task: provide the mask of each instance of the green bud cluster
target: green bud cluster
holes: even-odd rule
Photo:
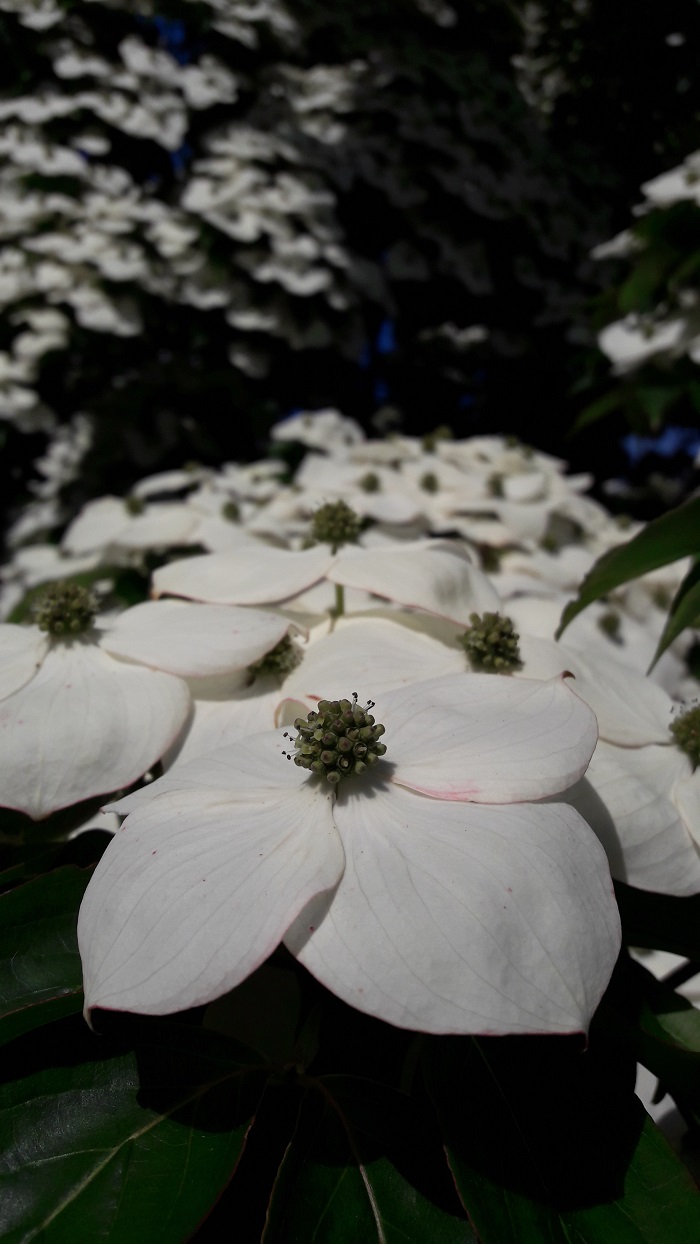
[[[379,477],[376,472],[369,471],[359,481],[359,485],[362,490],[368,493],[375,493],[381,490],[381,482]]]
[[[40,629],[56,637],[70,637],[87,631],[91,626],[98,608],[97,600],[88,589],[75,583],[65,581],[52,584],[47,587],[36,602],[33,609],[33,619]]]
[[[700,762],[700,706],[697,706],[677,716],[670,726],[670,730],[675,742],[689,757],[696,768]]]
[[[447,425],[440,425],[431,432],[425,435],[422,439],[422,447],[425,453],[434,453],[438,442],[442,440],[449,440],[453,438],[453,433],[451,428]]]
[[[652,591],[651,596],[653,603],[659,608],[666,611],[670,608],[672,601],[672,596],[669,590],[662,585],[658,585]]]
[[[486,612],[482,615],[473,612],[470,616],[471,625],[460,639],[473,669],[482,672],[509,673],[522,667],[519,648],[519,637],[510,618],[496,613]]]
[[[480,565],[482,570],[486,573],[494,573],[500,570],[502,559],[506,550],[499,546],[494,546],[483,543],[477,545],[477,549],[480,559]]]
[[[354,692],[351,700],[319,700],[318,710],[310,712],[306,719],[299,717],[293,722],[298,734],[292,739],[295,754],[285,753],[288,759],[293,759],[296,765],[321,775],[334,786],[343,778],[360,775],[376,763],[386,752],[386,746],[378,741],[385,732],[385,727],[377,722],[369,711],[374,705],[371,700],[364,708],[357,703],[357,696]]]
[[[600,631],[608,638],[616,643],[621,644],[622,640],[620,635],[621,627],[621,619],[619,613],[612,609],[610,609],[600,616],[597,621],[597,625]]]
[[[238,504],[233,500],[228,500],[221,506],[221,517],[225,520],[231,522],[237,522],[240,518],[240,510]]]
[[[363,526],[363,520],[342,500],[330,502],[320,507],[312,518],[311,535],[315,541],[329,544],[333,553],[344,544],[356,542]]]
[[[285,676],[298,666],[302,658],[300,649],[289,636],[285,635],[282,640],[259,660],[249,667],[249,672],[254,678],[261,675],[274,675]]]

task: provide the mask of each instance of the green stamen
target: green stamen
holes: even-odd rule
[[[482,615],[475,613],[470,614],[471,625],[460,638],[472,669],[482,672],[509,673],[522,667],[518,642],[519,637],[510,618],[496,613],[487,612]]]
[[[295,753],[283,753],[298,766],[320,775],[333,785],[350,776],[359,776],[374,765],[386,752],[386,746],[378,741],[385,732],[385,727],[376,721],[369,711],[374,705],[371,700],[364,708],[358,704],[357,694],[353,693],[352,700],[319,701],[318,710],[310,712],[306,719],[299,717],[294,721],[297,736],[285,735],[292,740]]]
[[[675,742],[690,758],[695,769],[700,763],[700,706],[696,706],[677,716],[670,726],[670,730]]]
[[[33,619],[40,629],[55,637],[70,637],[85,632],[91,627],[98,608],[97,600],[89,590],[75,583],[64,581],[48,585],[33,607]]]
[[[317,510],[312,519],[311,534],[316,541],[330,544],[332,553],[336,553],[338,549],[347,543],[356,543],[363,526],[363,521],[343,500],[324,504]]]
[[[276,646],[249,667],[249,672],[253,678],[263,675],[278,675],[284,677],[300,664],[302,657],[301,651],[289,635],[285,635]]]

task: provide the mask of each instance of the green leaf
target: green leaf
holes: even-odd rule
[[[683,630],[700,623],[700,560],[690,570],[681,583],[671,605],[665,625],[648,672],[652,669],[660,657]]]
[[[563,1038],[480,1038],[470,1050],[455,1043],[449,1057],[435,1050],[427,1079],[440,1116],[450,1163],[463,1202],[482,1244],[692,1244],[700,1235],[700,1196],[688,1172],[633,1095],[634,1059],[593,1035],[586,1051]]]
[[[89,1032],[80,1018],[52,1026],[70,1048],[57,1067],[36,1069],[36,1047],[25,1054],[25,1075],[0,1089],[0,1235],[4,1244],[65,1244],[97,1240],[105,1244],[176,1244],[190,1237],[232,1175],[242,1152],[260,1092],[259,1079],[238,1061],[238,1050],[210,1033],[171,1024],[146,1024],[136,1052],[114,1052],[114,1045]]]
[[[587,406],[578,416],[573,423],[569,435],[573,435],[584,428],[596,422],[621,406],[625,399],[625,391],[619,386]]]
[[[657,243],[656,247],[642,253],[629,276],[622,285],[618,293],[618,304],[620,312],[624,315],[630,312],[648,310],[658,299],[658,286],[663,282],[669,268],[675,257],[673,249],[666,244]]]
[[[646,384],[638,387],[636,391],[636,396],[649,421],[649,427],[652,432],[658,431],[662,426],[664,415],[678,398],[682,391],[678,385],[666,385],[668,386]]]
[[[620,882],[615,882],[615,892],[622,923],[624,945],[642,948],[665,950],[692,960],[700,960],[700,895],[682,898],[640,890]]]
[[[583,581],[576,599],[568,603],[563,612],[561,622],[556,634],[558,639],[574,618],[591,603],[622,584],[662,566],[700,553],[700,497],[695,497],[651,522],[629,542],[612,549],[599,558]]]
[[[675,1098],[686,1103],[692,1102],[696,1109],[700,1106],[700,1011],[670,986],[659,981],[641,964],[633,961],[630,966],[641,994],[641,1004],[636,1024],[636,1051],[639,1061],[658,1077],[664,1087]]]
[[[82,973],[76,938],[77,911],[89,879],[89,873],[73,868],[63,868],[22,885],[0,897],[0,1042],[7,1042],[25,1031],[82,1009]]]
[[[365,1244],[477,1244],[475,1236],[455,1196],[437,1134],[409,1097],[387,1086],[352,1077],[333,1076],[319,1079],[303,1100],[297,1127],[275,1182],[263,1244]]]

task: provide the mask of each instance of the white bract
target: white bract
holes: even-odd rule
[[[263,605],[292,600],[323,579],[344,587],[357,589],[458,622],[466,622],[472,610],[498,608],[499,598],[486,576],[471,563],[466,549],[454,541],[428,540],[372,549],[347,546],[334,555],[327,544],[300,551],[281,550],[250,539],[235,551],[207,554],[173,562],[158,569],[153,576],[153,594],[167,593],[210,602],[246,605]]]
[[[38,820],[82,800],[132,784],[162,756],[182,731],[191,709],[191,693],[184,679],[207,679],[241,669],[264,656],[289,631],[289,620],[261,612],[166,601],[144,603],[73,636],[55,637],[35,626],[0,625],[0,652],[3,658],[0,677],[0,805],[19,810]]]
[[[596,741],[595,717],[560,677],[542,682],[466,674],[432,679],[382,694],[377,711],[385,728],[386,756],[366,772],[333,785],[285,758],[289,743],[278,731],[261,734],[193,761],[113,806],[128,817],[98,865],[80,911],[78,935],[84,968],[86,1013],[102,1008],[162,1015],[211,1001],[242,982],[281,942],[329,989],[355,1008],[401,1027],[436,1033],[568,1033],[585,1030],[609,978],[619,949],[619,923],[604,851],[580,815],[567,805],[535,802],[566,788],[584,773]]]

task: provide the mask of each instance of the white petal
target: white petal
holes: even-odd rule
[[[234,795],[238,801],[265,802],[276,797],[282,787],[294,790],[299,784],[309,780],[309,774],[287,761],[286,756],[290,749],[284,732],[280,729],[259,734],[242,742],[200,755],[170,771],[152,783],[106,806],[123,815],[145,806],[157,796],[168,794],[177,797],[184,792],[197,791],[220,792],[222,802],[229,801]]]
[[[465,668],[464,654],[428,636],[391,621],[377,618],[349,620],[307,648],[302,664],[285,679],[284,691],[287,696],[302,696],[309,701],[325,698],[341,698],[356,690],[361,701],[381,695],[386,690],[447,673],[463,673]]]
[[[594,714],[560,677],[543,682],[489,674],[466,674],[433,679],[386,693],[373,709],[376,720],[385,725],[386,760],[392,764],[391,780],[439,799],[508,803],[521,800],[542,798],[567,788],[581,777],[587,766],[598,738]]]
[[[499,609],[500,598],[485,575],[472,564],[461,550],[443,541],[435,541],[384,548],[350,550],[340,553],[328,577],[335,582],[362,589],[411,607],[420,608],[466,625],[471,613]]]
[[[275,718],[281,695],[276,678],[257,679],[252,686],[239,690],[234,697],[224,700],[194,699],[192,718],[185,733],[181,735],[164,759],[164,765],[169,770],[192,759],[206,755],[252,735],[273,730],[277,723]],[[308,712],[305,706],[299,705],[291,721],[302,712]]]
[[[380,523],[401,524],[414,522],[421,516],[422,508],[417,501],[398,492],[394,492],[389,494],[380,492],[375,494],[363,494],[355,496],[353,508],[359,513],[365,514]]]
[[[668,743],[672,701],[667,692],[626,663],[604,652],[598,652],[590,659],[581,651],[555,641],[520,635],[520,646],[525,675],[532,678],[548,678],[565,667],[575,675],[574,690],[594,711],[598,720],[600,737],[624,746],[640,746],[648,743]]]
[[[138,549],[147,549],[187,543],[198,522],[197,516],[192,509],[183,503],[153,504],[141,515],[132,516],[118,538],[118,542],[123,548]]]
[[[157,570],[153,577],[153,594],[157,596],[165,593],[223,604],[251,605],[276,602],[295,596],[324,576],[333,559],[328,549],[320,547],[297,552],[274,548],[259,541],[251,540],[249,545],[234,552],[207,554],[174,562]]]
[[[692,774],[678,781],[674,791],[674,801],[695,844],[700,853],[700,769],[696,769]]]
[[[36,673],[44,657],[49,642],[48,637],[35,626],[23,627],[9,624],[0,624],[0,700],[4,699],[26,684]]]
[[[289,627],[288,620],[273,614],[251,609],[203,604],[188,604],[166,600],[147,602],[134,606],[118,616],[101,637],[100,647],[113,654],[185,677],[211,676],[243,668],[260,659],[282,639]]]
[[[37,819],[91,796],[132,784],[162,755],[186,721],[190,700],[186,684],[173,676],[123,664],[86,642],[53,644],[35,678],[0,704],[0,785],[3,806],[13,807]]]
[[[641,748],[622,748],[600,741],[585,779],[566,794],[566,798],[582,813],[607,850],[612,876],[638,888],[679,896],[686,896],[700,891],[700,854],[673,797],[675,791],[690,775],[690,761],[673,746],[661,747],[653,745]]]
[[[319,783],[301,780],[294,786],[284,783],[264,801],[239,800],[234,787],[227,797],[213,796],[205,786],[176,795],[164,794],[128,818],[100,861],[88,888],[79,915],[78,935],[84,970],[86,1011],[95,1006],[153,1014],[165,1014],[213,1000],[242,981],[273,951],[291,922],[313,896],[334,886],[342,872],[345,856],[331,816],[332,793]]]
[[[101,548],[116,541],[131,520],[123,499],[107,496],[88,503],[67,529],[63,537],[62,546],[69,553],[80,554]]]
[[[521,804],[504,808],[434,802],[399,788],[374,784],[369,799],[359,790],[340,797],[333,812],[346,852],[345,873],[331,901],[311,903],[287,934],[285,944],[320,981],[349,1004],[395,1025],[435,1033],[561,1033],[585,1030],[609,978],[620,946],[619,923],[605,857],[586,825],[565,806]]]

